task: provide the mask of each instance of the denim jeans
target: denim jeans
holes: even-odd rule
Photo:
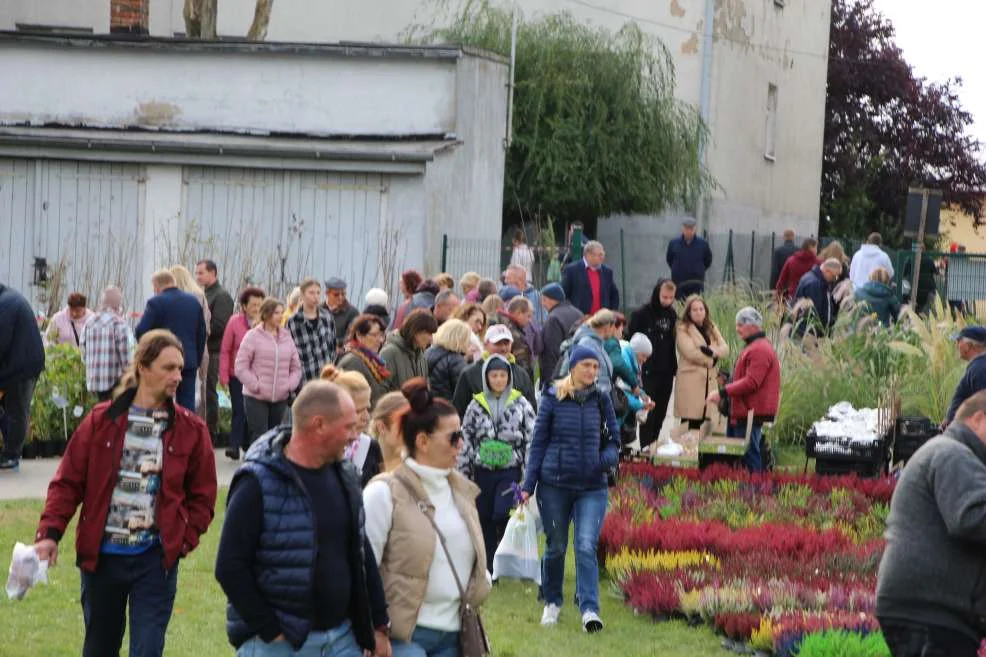
[[[162,550],[159,545],[142,554],[132,556],[100,554],[96,573],[81,572],[81,599],[85,630],[83,657],[102,657],[119,654],[124,634],[127,608],[129,603],[130,642],[129,657],[161,657],[164,651],[165,635],[172,613],[177,583],[177,564],[166,572],[162,565]]]
[[[571,490],[538,483],[536,495],[546,536],[546,546],[542,564],[542,591],[545,602],[561,606],[563,601],[563,589],[565,558],[568,545],[569,523],[573,518],[575,527],[576,595],[581,612],[591,611],[599,613],[599,592],[597,550],[599,537],[608,502],[608,490],[604,488],[589,490]]]
[[[363,657],[363,651],[358,645],[353,635],[350,622],[347,621],[340,625],[327,631],[311,631],[300,649],[296,651],[291,644],[284,640],[265,643],[258,636],[251,639],[240,646],[236,653],[237,657]]]
[[[961,632],[943,627],[906,621],[879,618],[879,622],[887,644],[893,657],[976,657],[979,646],[979,642]]]
[[[762,438],[762,426],[755,423],[751,431],[750,443],[743,458],[743,463],[746,468],[753,472],[761,472],[765,470],[766,465],[763,461]],[[745,437],[746,431],[746,422],[734,425],[730,424],[727,428],[727,435],[731,437],[736,437],[740,438]]]
[[[396,640],[392,640],[392,651],[393,657],[460,657],[459,632],[447,632],[421,627],[416,627],[412,634],[411,641],[405,642]]]

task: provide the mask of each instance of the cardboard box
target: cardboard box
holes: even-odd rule
[[[712,454],[742,457],[748,449],[752,433],[753,411],[751,410],[748,416],[746,432],[743,438],[726,437],[725,428],[721,423],[717,426],[713,425],[714,419],[708,419],[703,425],[703,436],[698,447],[698,451],[703,454]]]

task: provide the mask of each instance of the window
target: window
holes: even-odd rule
[[[777,114],[777,100],[778,90],[777,86],[769,83],[768,87],[764,151],[764,158],[771,162],[775,161]]]

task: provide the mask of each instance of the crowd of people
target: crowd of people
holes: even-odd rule
[[[730,351],[701,294],[712,255],[689,221],[668,253],[673,278],[658,280],[649,300],[625,319],[603,245],[590,240],[554,283],[535,289],[523,249],[498,282],[467,272],[459,280],[407,270],[400,278],[401,298],[392,303],[383,289],[369,290],[361,311],[348,300],[345,279],[305,280],[282,301],[251,285],[233,297],[220,283],[217,263],[203,259],[193,273],[178,265],[152,275],[153,293],[133,334],[123,319],[120,289],[106,287],[94,312],[78,293],[42,336],[28,302],[18,292],[0,285],[0,312],[11,319],[0,330],[0,384],[6,409],[2,469],[16,472],[33,386],[44,367],[44,342],[68,342],[82,351],[87,388],[99,401],[75,433],[50,485],[36,539],[38,554],[55,564],[60,538],[81,504],[77,538],[85,628],[85,656],[117,653],[129,604],[131,655],[160,655],[173,606],[180,560],[194,549],[213,518],[217,486],[213,446],[218,438],[218,389],[227,389],[233,413],[227,459],[242,460],[231,485],[214,573],[229,601],[227,636],[240,655],[280,655],[453,657],[459,654],[461,609],[478,607],[490,591],[493,558],[514,505],[536,502],[547,534],[542,569],[542,625],[555,625],[564,605],[562,583],[570,530],[574,526],[577,613],[586,632],[601,631],[597,548],[612,472],[629,442],[648,452],[658,440],[670,405],[682,422],[697,425],[721,412],[728,416],[730,434],[753,436],[744,463],[753,470],[763,469],[761,426],[777,413],[781,371],[757,310],[745,307],[736,317],[734,330],[746,342],[731,377],[722,378],[718,364]]]

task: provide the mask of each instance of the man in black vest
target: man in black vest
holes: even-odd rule
[[[232,481],[214,574],[228,597],[227,632],[230,643],[241,653],[262,657],[286,654],[282,642],[290,643],[288,654],[325,657],[362,657],[364,649],[380,657],[391,656],[385,595],[374,556],[365,538],[360,480],[352,464],[342,458],[344,449],[354,436],[357,419],[354,402],[341,387],[326,381],[311,381],[303,387],[292,407],[293,427],[277,427],[254,443]]]

